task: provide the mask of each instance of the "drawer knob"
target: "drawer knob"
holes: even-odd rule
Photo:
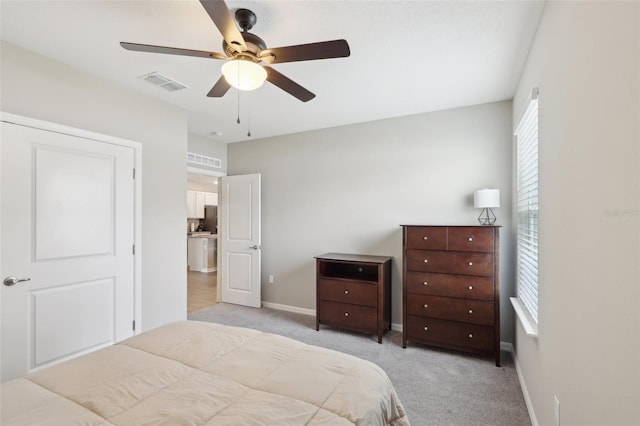
[[[426,325],[424,328],[424,331],[428,331],[428,327]]]
[[[471,290],[473,289],[473,286],[468,286],[468,289]]]
[[[424,259],[424,263],[428,263],[428,259]]]
[[[345,312],[344,316],[347,317],[349,316],[349,313],[347,312]]]
[[[345,289],[344,294],[349,294],[349,292],[350,291],[346,290]]]
[[[423,239],[424,240],[426,240],[424,241],[428,240],[428,236],[424,236]]]
[[[424,306],[423,304],[424,308],[428,308],[428,304],[424,304]]]
[[[468,335],[469,338],[473,338],[473,335],[471,334]]]
[[[473,266],[473,262],[468,262],[468,266]]]
[[[471,242],[473,241],[473,237],[468,237],[468,241]]]
[[[471,314],[474,312],[470,309],[469,311],[468,309],[468,313]]]
[[[424,286],[428,286],[428,282],[426,281],[424,281],[423,284]]]

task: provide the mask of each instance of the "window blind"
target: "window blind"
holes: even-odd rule
[[[515,132],[517,147],[517,191],[516,204],[518,220],[517,227],[517,295],[535,322],[538,323],[538,237],[539,233],[538,184],[538,104],[537,93],[534,92],[535,96],[530,102]]]

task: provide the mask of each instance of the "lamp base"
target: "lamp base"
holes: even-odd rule
[[[492,225],[496,222],[497,218],[493,212],[490,208],[483,208],[478,218],[479,223],[482,225],[487,226]]]

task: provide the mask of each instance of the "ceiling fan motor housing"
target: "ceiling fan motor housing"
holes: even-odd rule
[[[258,61],[258,54],[263,50],[267,48],[266,44],[261,38],[254,34],[244,31],[241,34],[247,46],[247,50],[242,53],[242,55],[247,54],[252,54],[246,56],[253,56],[255,61]],[[223,41],[223,47],[224,51],[228,56],[232,57],[237,54],[236,49],[232,48],[226,41]]]
[[[240,8],[235,11],[235,18],[239,26],[242,30],[241,35],[243,38],[247,47],[245,51],[238,53],[238,50],[229,45],[224,39],[223,42],[223,48],[226,55],[237,59],[242,59],[251,60],[257,63],[261,61],[259,57],[260,52],[267,48],[266,43],[258,36],[252,33],[248,32],[257,23],[257,18],[254,12],[248,9]]]

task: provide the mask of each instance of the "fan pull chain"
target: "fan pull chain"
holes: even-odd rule
[[[247,136],[250,137],[251,137],[250,125],[251,121],[250,119],[251,115],[251,97],[249,94],[247,97],[247,101],[248,107],[247,109],[248,113],[247,117],[248,131]]]
[[[237,124],[240,124],[240,89],[236,89],[237,93]],[[237,70],[238,83],[240,80],[240,68],[238,65]]]
[[[237,89],[238,96],[237,97],[237,124],[240,124],[240,91],[241,90]]]

